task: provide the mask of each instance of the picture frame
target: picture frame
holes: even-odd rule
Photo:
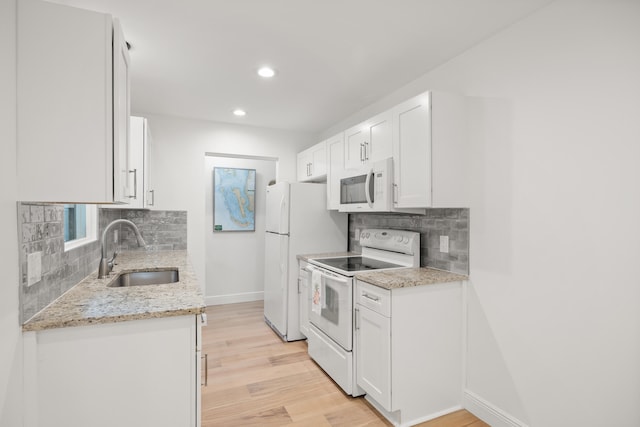
[[[255,232],[255,199],[256,169],[222,167],[213,167],[213,232]]]

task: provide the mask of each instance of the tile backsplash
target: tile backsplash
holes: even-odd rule
[[[419,232],[421,253],[420,260],[421,267],[431,267],[462,274],[469,274],[469,229],[470,213],[468,208],[438,208],[436,209],[428,209],[425,215],[416,215],[381,213],[362,213],[349,215],[349,249],[356,252],[361,252],[361,247],[355,237],[356,229],[379,228],[398,229]],[[440,252],[440,236],[449,236],[449,253]]]
[[[98,210],[98,240],[67,251],[64,250],[64,228],[63,221],[64,205],[24,203],[18,203],[18,236],[20,244],[20,290],[21,322],[24,322],[87,276],[97,270],[101,252],[99,240],[105,227],[115,219],[126,218],[136,224],[147,244],[146,248],[138,248],[134,234],[129,227],[120,226],[118,250],[172,250],[187,249],[187,211],[164,211],[103,208]],[[41,280],[28,287],[27,266],[28,255],[41,252]],[[108,247],[111,255],[114,249],[113,233],[110,233]]]

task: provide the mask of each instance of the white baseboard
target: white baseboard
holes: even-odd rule
[[[398,411],[390,413],[386,410],[372,398],[368,394],[363,397],[372,406],[395,427],[409,427],[432,420],[451,413],[463,409],[462,406],[457,405],[453,407],[409,420],[399,421],[402,416],[402,412]]]
[[[262,290],[258,292],[250,292],[244,293],[223,295],[213,296],[209,296],[205,297],[205,304],[208,306],[228,304],[263,300],[264,296]]]
[[[463,394],[463,407],[486,423],[494,427],[528,427],[528,425],[503,411],[499,408],[483,399],[481,397],[469,390],[465,390]]]

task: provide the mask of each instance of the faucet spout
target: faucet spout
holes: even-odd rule
[[[99,266],[98,279],[107,278],[113,267],[113,260],[115,256],[110,260],[107,259],[107,237],[108,233],[114,226],[122,224],[123,225],[127,225],[132,228],[136,236],[137,242],[140,247],[147,246],[137,226],[131,221],[124,219],[117,219],[108,224],[103,231],[101,239],[101,258]]]

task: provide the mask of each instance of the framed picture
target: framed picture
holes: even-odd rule
[[[213,232],[240,231],[255,231],[255,193],[256,169],[247,169],[214,167],[213,172]]]

